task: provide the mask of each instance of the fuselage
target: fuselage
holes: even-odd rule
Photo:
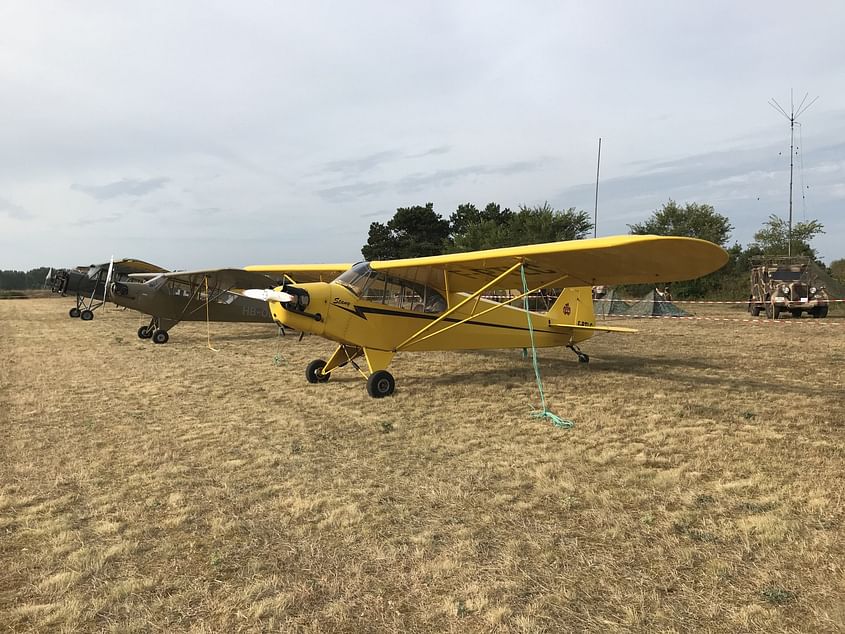
[[[227,292],[212,289],[208,295],[204,292],[191,292],[187,287],[169,283],[157,287],[146,283],[130,281],[114,285],[108,299],[119,305],[175,323],[182,321],[206,321],[272,323],[273,319],[266,303]]]
[[[308,300],[285,304],[269,302],[274,321],[288,327],[322,336],[342,344],[392,352],[401,347],[409,351],[460,350],[532,347],[528,321],[530,317],[535,347],[565,346],[588,339],[594,333],[550,326],[553,320],[550,315],[531,312],[527,314],[524,309],[473,298],[416,338],[415,342],[402,346],[408,339],[439,318],[445,311],[467,299],[467,295],[459,293],[448,294],[448,300],[442,293],[437,301],[424,301],[419,294],[406,303],[393,294],[381,293],[377,302],[367,298],[342,284],[334,282],[302,284],[284,287],[286,291],[296,293]],[[443,330],[466,319],[465,323]]]

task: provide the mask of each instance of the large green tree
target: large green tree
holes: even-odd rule
[[[788,222],[773,213],[759,231],[754,234],[754,244],[766,255],[787,255],[789,251],[789,229]],[[817,259],[816,251],[810,246],[810,242],[815,236],[824,232],[822,224],[816,220],[811,220],[803,222],[794,223],[792,227],[791,254],[808,256],[815,260]]]
[[[831,276],[840,281],[845,282],[845,259],[838,259],[831,262],[830,268]]]
[[[426,205],[398,208],[393,217],[385,224],[374,222],[370,224],[368,242],[362,248],[362,255],[367,261],[406,258],[443,254],[448,245],[450,229],[449,221],[443,218],[434,211],[432,202]]]
[[[648,220],[628,226],[631,234],[651,234],[665,236],[677,236],[692,237],[707,240],[724,247],[727,243],[733,228],[727,217],[717,213],[711,205],[696,203],[688,203],[682,207],[671,199],[658,210],[654,211]]]
[[[547,203],[531,207],[523,206],[515,213],[494,203],[488,204],[482,212],[472,204],[461,205],[450,218],[452,229],[453,251],[466,251],[578,239],[586,237],[593,228],[588,213],[571,208],[564,210],[557,210]]]

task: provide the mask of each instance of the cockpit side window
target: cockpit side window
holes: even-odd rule
[[[439,313],[446,309],[446,302],[438,291],[423,284],[389,276],[384,271],[373,272],[368,263],[363,262],[356,265],[336,278],[335,282],[344,286],[364,300],[413,311],[429,313]]]

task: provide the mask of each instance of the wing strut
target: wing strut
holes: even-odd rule
[[[398,351],[407,347],[418,340],[420,336],[464,305],[490,288],[521,266],[523,262],[519,261],[507,270],[454,306],[450,308],[397,346],[395,350]]]
[[[548,286],[554,286],[570,276],[565,274],[534,289],[526,290],[522,293],[488,308],[478,313],[475,312],[475,306],[471,312],[470,316],[424,336],[419,336],[466,303],[474,299],[477,305],[483,292],[489,288],[503,277],[509,274],[516,268],[524,265],[520,262],[487,285],[478,290],[420,330],[400,344],[395,350],[398,351],[442,333],[450,329],[461,325],[471,320],[519,300]]]

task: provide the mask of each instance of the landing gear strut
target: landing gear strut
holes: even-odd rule
[[[587,354],[582,352],[578,346],[574,344],[571,344],[566,347],[570,349],[578,356],[579,363],[589,363],[590,358]]]

